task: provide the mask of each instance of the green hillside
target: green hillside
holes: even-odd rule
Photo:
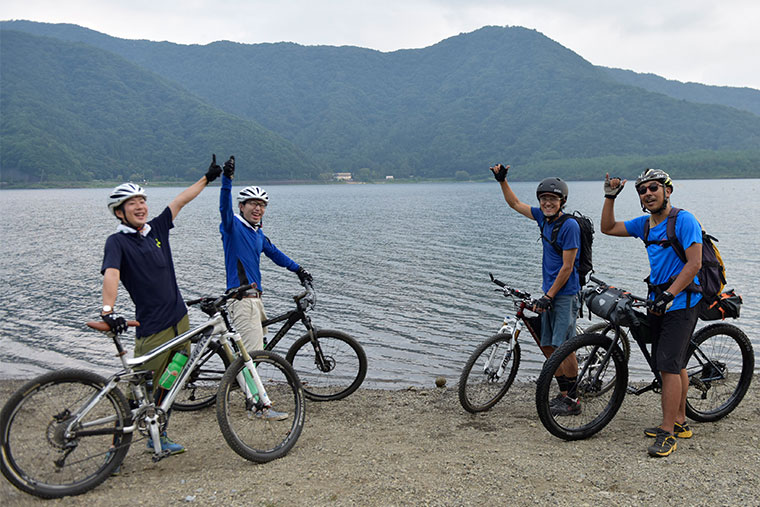
[[[320,169],[289,142],[254,123],[220,111],[174,84],[115,55],[93,47],[4,29],[0,32],[2,91],[0,95],[2,147],[0,161],[3,183],[83,182],[93,180],[195,180],[203,174],[213,151],[222,157],[234,153],[245,169],[246,177],[270,179],[316,178]]]
[[[517,27],[489,27],[450,38],[427,48],[386,53],[354,47],[305,46],[289,43],[247,45],[223,41],[203,46],[119,39],[71,25],[52,25],[24,22],[3,22],[4,30],[12,27],[81,42],[112,52],[178,85],[229,114],[254,121],[294,143],[320,165],[330,171],[356,171],[366,167],[373,176],[451,177],[465,173],[480,177],[495,160],[522,167],[525,178],[536,178],[552,172],[569,179],[595,178],[602,171],[612,168],[636,170],[648,165],[665,165],[681,177],[760,177],[760,116],[723,105],[696,103],[620,82],[608,69],[597,67],[536,31]]]

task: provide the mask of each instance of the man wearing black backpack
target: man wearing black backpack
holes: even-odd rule
[[[537,302],[534,310],[541,313],[541,350],[548,358],[558,346],[575,335],[576,319],[579,309],[579,298],[580,284],[578,272],[579,250],[581,246],[581,230],[577,221],[568,218],[562,211],[568,196],[568,185],[559,178],[545,178],[537,187],[536,195],[540,207],[533,207],[519,200],[509,185],[506,178],[509,166],[499,164],[490,168],[500,185],[507,204],[517,212],[538,223],[543,243],[542,272],[544,294]],[[572,389],[577,379],[578,364],[574,354],[564,361],[558,371],[557,382],[561,393],[550,404],[551,414],[561,416],[573,416],[581,413],[581,405]],[[561,224],[559,230],[555,231],[556,224]]]
[[[605,176],[605,197],[600,226],[603,233],[614,236],[632,236],[644,240],[650,264],[650,274],[647,280],[649,291],[649,322],[653,345],[652,355],[662,378],[662,423],[657,427],[645,429],[645,435],[656,438],[654,444],[647,449],[652,457],[667,456],[677,449],[676,437],[689,438],[693,435],[686,421],[685,409],[689,380],[686,370],[686,351],[697,321],[701,290],[697,276],[702,264],[702,233],[700,224],[692,214],[683,210],[674,215],[675,241],[668,238],[668,222],[672,207],[670,202],[673,186],[668,174],[658,169],[646,169],[635,182],[642,209],[647,214],[624,222],[616,221],[614,213],[615,199],[627,181]],[[677,246],[685,251],[685,263],[677,253]]]

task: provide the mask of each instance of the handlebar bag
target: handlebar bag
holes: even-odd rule
[[[583,299],[590,312],[597,316],[614,324],[627,327],[638,325],[639,322],[634,312],[632,304],[633,300],[628,293],[614,287],[599,287],[586,289],[583,294]]]

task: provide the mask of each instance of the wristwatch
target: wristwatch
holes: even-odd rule
[[[112,313],[114,308],[109,305],[104,305],[102,308],[102,314],[105,314]]]

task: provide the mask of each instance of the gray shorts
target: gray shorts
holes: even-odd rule
[[[541,346],[546,346],[559,347],[567,340],[575,336],[576,321],[579,309],[579,297],[576,293],[575,295],[558,295],[554,297],[552,304],[552,308],[548,311],[541,313]]]

